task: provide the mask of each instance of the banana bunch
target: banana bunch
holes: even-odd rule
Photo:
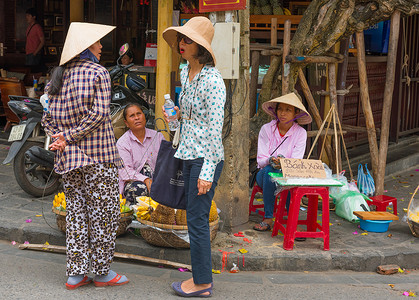
[[[53,208],[54,208],[61,211],[66,211],[66,205],[65,196],[63,192],[60,192],[54,196],[53,204]]]
[[[156,209],[159,204],[155,201],[150,198],[152,197],[142,196],[136,198],[138,204],[133,206],[136,211],[136,214],[137,218],[144,220],[150,220],[151,216],[151,213]]]
[[[283,8],[284,14],[285,15],[291,15],[291,13],[289,9],[285,8]]]
[[[419,223],[419,212],[415,213],[417,214],[410,212],[409,217],[409,219],[417,223]]]
[[[131,208],[127,205],[126,204],[126,199],[121,196],[123,195],[119,194],[120,206],[120,212],[123,213],[131,211]]]

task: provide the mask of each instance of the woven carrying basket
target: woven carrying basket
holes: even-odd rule
[[[147,225],[147,227],[141,228],[140,231],[142,236],[148,243],[156,246],[178,248],[190,248],[190,244],[178,237],[175,233],[171,232],[176,230],[183,231],[187,230],[187,226],[178,225],[162,224],[152,222],[144,220],[137,218],[138,221],[144,225]],[[219,217],[214,222],[209,223],[210,229],[210,240],[212,241],[216,236],[218,229]],[[159,228],[165,230],[172,230],[170,231],[162,231],[155,228]]]
[[[123,213],[121,213],[118,229],[116,235],[118,236],[126,232],[128,225],[130,225],[132,221],[132,216],[133,212],[131,209],[131,211]],[[59,229],[65,233],[66,231],[66,212],[61,211],[54,208],[52,208],[52,211],[57,215],[56,218],[57,225]]]
[[[410,229],[412,233],[415,237],[419,237],[419,224],[409,219],[407,219],[408,224]]]
[[[410,207],[414,198],[414,197],[417,192],[419,188],[419,185],[418,185],[413,193],[408,206],[408,210],[407,214],[408,218],[407,217],[407,222],[412,233],[414,237],[419,237],[419,224],[415,222],[414,221],[409,219],[410,209]]]

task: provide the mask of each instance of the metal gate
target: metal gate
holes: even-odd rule
[[[400,33],[398,52],[398,62],[396,70],[395,91],[394,89],[391,123],[391,139],[396,142],[399,137],[414,133],[419,132],[419,43],[419,15],[414,15],[402,19]]]

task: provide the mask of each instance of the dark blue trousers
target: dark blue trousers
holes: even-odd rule
[[[277,189],[276,185],[272,180],[269,173],[276,173],[279,171],[271,166],[269,164],[259,171],[256,176],[256,181],[259,186],[263,189],[263,194],[264,210],[265,214],[264,218],[269,219],[274,217],[274,209],[276,194],[276,189]],[[286,203],[286,208],[288,212],[291,195],[292,194],[288,193]]]
[[[202,157],[197,159],[184,161],[183,173],[185,185],[185,195],[187,198],[187,223],[190,242],[190,247],[192,271],[193,279],[195,284],[205,284],[212,283],[212,270],[211,247],[209,223],[209,213],[215,189],[223,167],[223,161],[219,162],[216,168],[212,185],[210,191],[203,195],[198,196],[198,192],[197,183],[204,160]]]

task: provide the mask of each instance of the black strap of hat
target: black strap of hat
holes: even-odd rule
[[[287,135],[285,138],[276,148],[270,155],[271,156],[276,152],[279,147],[283,144],[288,137]]]

